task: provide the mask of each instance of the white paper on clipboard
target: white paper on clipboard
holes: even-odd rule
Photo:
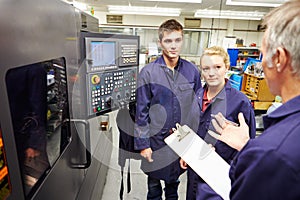
[[[229,171],[230,165],[222,158],[201,138],[192,130],[186,125],[182,126],[177,124],[177,130],[172,134],[165,139],[165,143],[179,155],[200,177],[217,193],[225,200],[229,200],[229,194],[231,187],[231,182],[229,176]]]

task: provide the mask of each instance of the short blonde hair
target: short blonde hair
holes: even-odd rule
[[[200,67],[201,65],[201,61],[203,57],[203,56],[207,55],[210,56],[214,55],[218,55],[222,57],[225,64],[226,68],[229,68],[230,66],[230,62],[228,53],[224,50],[225,49],[219,46],[211,46],[213,47],[206,48],[200,58]]]

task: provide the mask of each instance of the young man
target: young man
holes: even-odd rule
[[[245,200],[250,199],[283,199],[287,200],[296,199],[300,199],[300,178],[299,174],[300,170],[300,105],[300,44],[300,0],[289,1],[271,11],[264,19],[264,24],[267,28],[264,34],[262,45],[262,52],[264,56],[262,62],[264,74],[271,92],[282,97],[283,105],[278,108],[263,118],[265,131],[258,137],[252,140],[247,139],[248,132],[248,128],[244,121],[243,115],[239,114],[240,127],[234,127],[230,125],[226,125],[219,115],[216,118],[218,122],[214,124],[221,135],[218,139],[222,140],[240,151],[232,163],[229,175],[231,179],[231,184],[230,199],[241,199]]]
[[[140,150],[141,156],[145,158],[142,162],[142,169],[148,176],[148,190],[147,199],[162,199],[162,188],[160,180],[165,181],[165,195],[166,199],[178,199],[178,195],[177,191],[179,183],[178,179],[183,170],[180,169],[178,156],[165,144],[164,140],[172,131],[176,123],[189,124],[189,113],[192,108],[192,103],[195,96],[195,92],[201,87],[200,73],[195,65],[179,57],[179,55],[183,42],[183,28],[181,24],[175,20],[171,19],[164,22],[159,28],[159,44],[162,49],[162,56],[142,69],[138,79],[136,118],[135,139],[135,149]]]
[[[200,115],[199,120],[199,127],[197,134],[208,143],[214,146],[215,150],[223,159],[229,163],[232,161],[237,152],[237,151],[224,143],[213,138],[207,133],[209,129],[214,130],[211,123],[212,116],[220,112],[229,120],[237,123],[238,119],[237,116],[239,112],[243,113],[246,119],[246,122],[250,128],[250,131],[248,137],[254,138],[256,130],[255,117],[254,110],[248,98],[241,92],[231,87],[229,81],[224,77],[230,66],[228,53],[221,47],[215,46],[205,49],[200,59],[200,64],[201,74],[206,84],[203,88],[197,95],[197,98]],[[188,168],[188,181],[187,200],[194,200],[196,197],[196,189],[198,184],[198,199],[204,200],[209,199],[210,194],[214,192],[192,169]],[[187,167],[185,162],[181,159],[181,167],[186,170]],[[197,109],[197,108],[193,109],[194,113]]]

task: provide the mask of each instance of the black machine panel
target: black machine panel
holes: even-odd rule
[[[70,133],[70,128],[67,119],[69,119],[68,94],[67,86],[66,67],[65,60],[63,57],[54,59],[10,69],[6,76],[7,91],[12,115],[12,120],[15,140],[20,168],[22,173],[23,183],[23,188],[27,199],[31,198],[35,193],[43,182],[63,151],[69,143]]]
[[[119,55],[122,55],[120,56],[119,57],[119,66],[121,67],[126,66],[137,65],[138,63],[138,44],[133,41],[127,41],[120,40],[120,42]]]
[[[138,73],[139,53],[139,36],[123,35],[117,35],[97,33],[91,33],[83,32],[81,39],[82,50],[81,55],[84,55],[82,62],[85,67],[86,74],[87,94],[86,92],[87,100],[87,115],[90,117],[105,113],[118,108],[123,107],[135,101],[136,82]]]
[[[107,72],[92,73],[88,74],[89,84],[89,101],[88,99],[89,105],[89,110],[90,114],[98,113],[99,112],[109,110],[109,109],[122,107],[131,102],[135,100],[136,78],[137,74],[137,67],[133,68],[119,70],[115,70]]]

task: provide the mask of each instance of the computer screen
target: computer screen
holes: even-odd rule
[[[92,61],[92,67],[116,65],[116,42],[112,41],[91,41],[90,45],[91,49],[90,54],[90,58]]]

